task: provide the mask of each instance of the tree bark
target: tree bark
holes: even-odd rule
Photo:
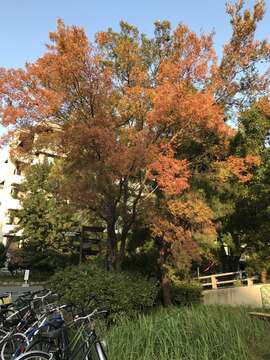
[[[172,305],[171,292],[170,280],[169,280],[165,266],[166,252],[164,253],[161,249],[160,253],[159,262],[161,273],[161,287],[163,300],[163,304],[166,308],[167,307]]]
[[[115,224],[113,223],[108,223],[107,226],[107,270],[112,272],[117,270],[117,238],[115,230]]]
[[[126,242],[128,234],[128,230],[130,229],[124,227],[122,231],[121,237],[120,240],[120,247],[119,252],[117,258],[117,270],[121,270],[122,264],[124,260],[126,251]]]
[[[158,263],[160,272],[159,275],[162,294],[163,304],[166,308],[167,307],[172,305],[171,292],[171,283],[169,278],[168,277],[166,267],[166,262],[167,252],[164,248],[163,238],[161,237],[156,237],[155,239],[157,245],[159,249],[159,254]]]
[[[262,270],[260,275],[261,281],[263,284],[267,283],[267,271],[266,270]]]
[[[163,302],[164,306],[167,307],[172,305],[171,295],[170,282],[165,272],[166,271],[162,271],[161,286],[162,290]]]

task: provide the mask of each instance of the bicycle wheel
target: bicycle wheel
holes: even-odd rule
[[[55,341],[51,340],[47,340],[40,338],[42,339],[33,340],[35,341],[31,342],[27,348],[27,351],[39,351],[48,353],[53,352],[55,352],[57,348],[56,343]]]
[[[17,325],[20,320],[18,313],[18,311],[16,311],[12,308],[6,308],[8,309],[1,310],[0,319],[0,321],[3,327],[7,330],[13,328],[14,325]]]
[[[59,357],[61,352],[64,347],[63,341],[63,337],[65,333],[64,329],[61,328],[54,331],[51,331],[47,333],[42,333],[42,332],[35,337],[34,338],[30,343],[27,348],[26,351],[41,351],[47,353],[53,354],[55,358]]]
[[[0,344],[1,346],[1,341],[6,335],[7,337],[7,331],[0,329]]]
[[[16,358],[16,360],[53,360],[53,356],[51,354],[43,352],[37,351],[31,351],[23,354]]]
[[[1,352],[1,360],[11,360],[17,358],[20,354],[24,352],[27,345],[27,339],[24,334],[16,333],[18,334],[14,334],[7,339],[2,345]]]

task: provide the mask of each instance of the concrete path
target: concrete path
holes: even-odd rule
[[[26,287],[18,286],[14,286],[10,285],[12,286],[0,286],[0,294],[2,293],[11,292],[13,300],[16,300],[17,297],[24,292],[29,291],[35,291],[43,288],[41,287],[43,286],[32,286]]]

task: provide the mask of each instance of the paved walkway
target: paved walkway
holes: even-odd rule
[[[0,294],[3,293],[7,292],[11,292],[12,293],[12,297],[14,300],[22,293],[28,291],[35,291],[43,288],[40,286],[32,286],[26,287],[18,286],[14,286],[10,285],[12,286],[0,286]]]

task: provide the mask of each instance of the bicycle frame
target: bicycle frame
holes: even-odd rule
[[[84,338],[81,345],[72,349],[71,349],[68,341],[68,337],[64,329],[61,333],[62,341],[64,347],[59,355],[59,359],[64,360],[69,360],[78,359],[78,355],[81,360],[91,360],[92,356],[91,357],[91,352],[94,348],[99,357],[100,360],[108,360],[102,345],[98,340],[97,336],[94,330],[91,330],[89,334],[82,328],[83,332],[84,332],[83,336]],[[78,333],[81,330],[79,329]]]
[[[20,343],[18,347],[15,351],[12,357],[12,358],[16,358],[26,350],[34,336],[36,336],[42,329],[47,328],[51,326],[51,322],[46,320],[48,319],[47,318],[48,314],[43,314],[36,322],[23,333],[10,333],[2,339],[1,340],[0,344],[5,342],[11,336],[20,336],[25,339],[24,340],[24,341]],[[59,315],[63,320],[63,317],[61,313]]]

